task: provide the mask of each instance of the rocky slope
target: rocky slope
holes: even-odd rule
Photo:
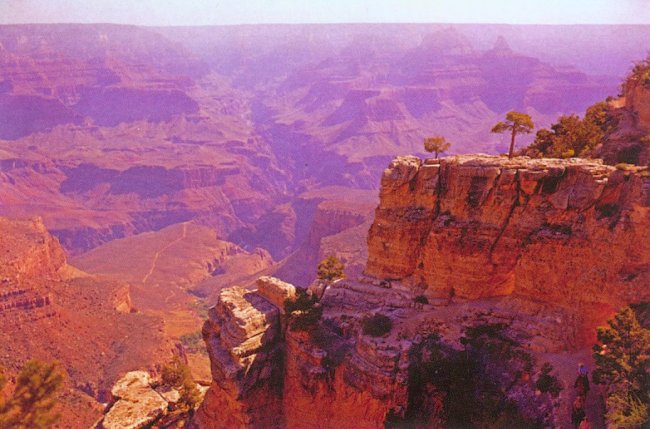
[[[431,363],[431,340],[439,337],[449,347],[445,353],[466,348],[467,327],[507,326],[508,348],[532,355],[533,368],[518,374],[515,366],[497,371],[505,397],[517,404],[520,413],[559,427],[568,421],[570,389],[556,398],[535,392],[534,377],[542,359],[573,368],[575,356],[587,356],[597,326],[623,305],[650,299],[649,279],[650,183],[646,168],[619,170],[595,161],[459,156],[423,161],[415,157],[397,158],[383,174],[379,205],[368,238],[368,261],[365,276],[337,281],[327,288],[320,302],[323,310],[321,321],[306,332],[287,327],[282,302],[295,294],[295,286],[270,278],[260,278],[255,289],[230,288],[222,290],[203,331],[212,364],[213,383],[194,421],[199,428],[252,427],[302,428],[347,427],[375,428],[419,418],[424,425],[438,425],[449,405],[442,385],[424,383],[418,376]],[[389,332],[374,338],[364,331],[364,319],[379,312],[393,320]],[[567,388],[573,381],[573,372],[561,370],[560,381]],[[415,304],[416,296],[427,296],[427,304]]]
[[[61,424],[65,427],[89,426],[101,412],[100,402],[105,401],[111,384],[124,372],[139,367],[151,367],[169,353],[164,337],[164,327],[160,318],[144,314],[137,314],[132,306],[128,285],[91,277],[67,264],[63,251],[57,240],[48,233],[40,219],[21,221],[0,218],[0,328],[0,364],[13,377],[28,359],[35,358],[48,362],[58,360],[67,373],[66,386],[61,393],[60,399],[63,418]]]

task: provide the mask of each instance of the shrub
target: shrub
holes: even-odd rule
[[[584,119],[575,114],[559,116],[558,121],[548,129],[540,129],[536,134],[535,141],[522,152],[526,155],[536,157],[546,156],[551,157],[568,158],[588,155],[596,146],[605,141],[618,125],[617,120],[606,102],[598,102],[587,109]]]
[[[550,393],[553,397],[557,397],[563,388],[560,382],[556,376],[551,374],[554,368],[550,363],[546,362],[542,366],[538,379],[536,383],[536,387],[539,391],[544,392]]]
[[[35,360],[29,360],[24,366],[17,378],[16,386],[13,395],[6,399],[2,397],[2,388],[7,381],[0,371],[0,428],[44,428],[53,426],[59,420],[59,415],[52,412],[56,402],[56,394],[63,383],[64,374],[57,363],[48,364]]]
[[[311,331],[315,327],[316,327],[322,316],[322,307],[318,305],[306,311],[302,312],[292,315],[290,326],[291,331]]]
[[[362,328],[363,334],[375,337],[380,337],[385,335],[391,331],[392,327],[392,322],[390,318],[381,314],[377,314],[372,316],[364,318],[362,321]]]
[[[322,315],[322,307],[318,303],[318,298],[314,295],[309,295],[305,289],[297,289],[295,298],[285,300],[284,305],[285,311],[289,318],[289,326],[292,331],[309,331],[317,325]]]
[[[308,294],[306,290],[301,288],[296,288],[296,297],[293,299],[286,299],[284,302],[284,309],[287,314],[291,314],[295,312],[306,311],[312,308],[318,301],[316,296]]]
[[[615,427],[621,429],[634,429],[648,427],[643,425],[650,422],[650,408],[640,400],[631,396],[620,393],[616,393],[608,397],[606,419]]]
[[[428,298],[426,296],[422,295],[417,295],[415,298],[414,302],[417,304],[429,304]]]
[[[611,217],[615,215],[619,210],[619,206],[616,204],[611,203],[608,203],[597,206],[595,208],[597,212],[597,218],[600,219],[606,217]]]
[[[207,352],[201,331],[196,331],[196,332],[185,334],[180,337],[180,341],[189,353],[198,353],[207,354]]]
[[[175,357],[171,362],[163,366],[162,371],[162,383],[167,386],[175,389],[179,391],[180,396],[178,404],[179,411],[191,411],[200,404],[201,397],[200,393],[194,381],[188,366],[182,362],[179,357]]]

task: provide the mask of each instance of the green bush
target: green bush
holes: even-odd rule
[[[47,364],[34,359],[27,361],[17,378],[15,389],[11,397],[5,398],[1,392],[7,380],[0,370],[0,428],[25,428],[36,429],[52,427],[58,420],[60,416],[53,412],[56,402],[56,395],[64,380],[64,374],[57,363]]]
[[[188,352],[193,353],[198,353],[207,354],[207,352],[201,331],[197,331],[192,333],[182,335],[179,339]]]
[[[559,380],[556,376],[551,374],[554,368],[550,363],[546,362],[543,365],[541,369],[540,374],[536,383],[536,387],[539,391],[544,392],[550,393],[553,397],[557,397],[563,388]]]
[[[428,298],[426,296],[422,295],[417,295],[415,298],[414,302],[417,304],[429,304]]]
[[[648,427],[643,425],[650,422],[650,408],[640,400],[632,396],[618,392],[609,396],[607,400],[607,407],[606,420],[611,423],[614,427],[621,429],[634,429]]]
[[[318,298],[314,295],[309,295],[305,289],[297,289],[295,298],[285,300],[284,305],[285,311],[289,318],[289,328],[293,331],[311,331],[318,323],[322,316],[323,309],[318,303]]]
[[[363,334],[375,337],[380,337],[385,335],[391,331],[392,327],[392,322],[390,318],[384,315],[380,314],[376,314],[372,316],[367,317],[362,320],[362,328]]]
[[[179,391],[180,395],[178,411],[193,411],[199,404],[201,399],[201,395],[194,381],[188,366],[182,362],[179,357],[175,357],[172,361],[163,366],[161,377],[164,385]]]

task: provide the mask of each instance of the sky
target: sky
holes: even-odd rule
[[[650,24],[650,0],[0,0],[0,23],[59,23],[63,22],[100,23],[115,23],[158,26],[167,25],[219,25],[274,23],[416,22],[444,23],[568,24]]]

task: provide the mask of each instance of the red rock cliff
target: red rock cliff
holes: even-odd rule
[[[454,348],[462,349],[460,338],[465,327],[503,322],[520,345],[541,361],[551,354],[573,368],[575,356],[564,352],[588,354],[598,324],[603,323],[616,309],[627,304],[650,299],[650,181],[644,168],[632,167],[624,171],[592,161],[461,156],[423,162],[415,157],[397,158],[383,174],[379,206],[368,237],[369,255],[365,278],[339,280],[326,289],[320,302],[323,310],[321,322],[307,333],[286,329],[281,302],[295,293],[294,286],[269,278],[259,279],[257,292],[238,288],[224,289],[203,330],[212,365],[213,384],[194,421],[199,428],[249,427],[296,428],[379,428],[392,418],[403,418],[415,409],[424,411],[432,428],[436,426],[445,399],[428,390],[419,397],[412,370],[427,359],[421,345],[429,335],[439,335]],[[530,398],[534,410],[554,408],[549,417],[560,426],[568,419],[566,398],[550,406],[550,398],[535,393],[531,383],[515,378],[509,386],[514,398]],[[392,319],[392,330],[381,337],[370,337],[362,328],[366,316],[379,313]],[[415,305],[417,295],[427,295],[429,304]],[[565,386],[573,382],[571,370],[562,376]]]
[[[458,156],[424,162],[414,157],[397,158],[383,174],[379,207],[368,237],[369,255],[366,273],[374,277],[398,279],[429,297],[455,296],[469,299],[513,295],[572,308],[580,307],[599,308],[601,319],[615,309],[628,303],[650,298],[650,180],[645,169],[624,171],[593,161],[519,158],[511,159],[489,156]]]

